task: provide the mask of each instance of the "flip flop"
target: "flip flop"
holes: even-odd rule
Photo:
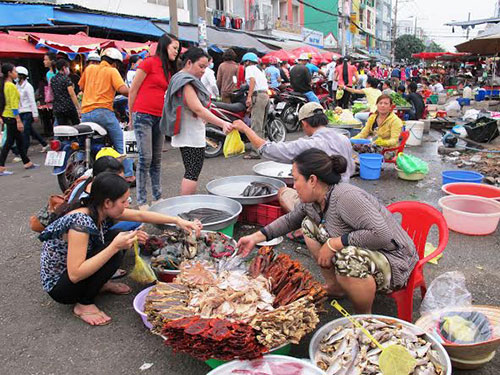
[[[127,271],[119,268],[114,274],[111,278],[112,279],[118,279],[124,277],[127,273]]]
[[[74,312],[73,311],[73,315],[84,322],[90,326],[103,326],[107,325],[111,323],[111,319],[102,323],[96,324],[91,324],[85,320],[84,319],[83,317],[93,315],[98,315],[102,317],[102,311],[99,310],[98,312],[89,312],[78,314],[77,314]]]
[[[23,168],[26,170],[29,170],[36,169],[40,168],[40,165],[36,164],[33,163],[31,166]]]
[[[132,288],[129,286],[125,284],[121,283],[116,283],[114,284],[119,284],[127,286],[128,289],[126,291],[122,292],[118,292],[114,291],[106,290],[103,292],[101,293],[106,293],[118,295],[127,295],[131,293],[132,292]]]
[[[243,159],[248,160],[256,160],[261,159],[261,156],[257,154],[253,153],[249,153],[249,154],[243,156]]]
[[[303,235],[297,236],[295,235],[295,231],[285,234],[287,235],[285,236],[290,240],[297,243],[301,244],[305,244],[304,236]]]
[[[13,173],[15,172],[7,171],[2,171],[4,172],[0,172],[0,176],[7,176],[15,174]]]

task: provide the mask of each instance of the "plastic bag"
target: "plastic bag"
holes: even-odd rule
[[[438,310],[450,307],[455,307],[470,306],[472,302],[472,298],[470,293],[465,286],[465,276],[460,272],[454,271],[452,272],[447,272],[435,278],[429,286],[420,308],[420,313],[423,315]]]
[[[244,143],[241,139],[240,134],[238,130],[234,129],[226,135],[225,141],[223,147],[223,153],[226,158],[242,154],[245,152],[245,147]]]
[[[336,100],[338,100],[342,99],[342,98],[344,94],[344,90],[342,89],[338,89],[336,92]]]
[[[429,170],[428,168],[428,164],[424,161],[412,155],[401,153],[399,153],[397,158],[396,163],[399,169],[403,170],[406,174],[419,173],[428,174]]]
[[[131,278],[139,283],[146,284],[151,283],[157,280],[156,276],[151,268],[140,256],[139,252],[139,248],[137,239],[134,244],[135,260],[135,264],[133,269],[130,274]]]

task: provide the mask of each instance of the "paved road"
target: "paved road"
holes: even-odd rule
[[[114,319],[111,325],[103,327],[89,327],[71,315],[71,307],[54,303],[41,289],[39,278],[39,255],[40,243],[28,227],[28,217],[39,209],[49,194],[58,192],[57,182],[48,168],[25,172],[18,163],[12,169],[16,175],[0,178],[0,220],[4,245],[0,247],[0,331],[1,335],[0,358],[0,374],[120,374],[203,375],[209,370],[205,364],[183,354],[173,354],[169,348],[164,346],[160,338],[147,332],[132,307],[133,296],[102,296],[96,303]],[[438,265],[427,265],[425,272],[428,283],[444,272],[458,270],[465,274],[468,287],[476,304],[498,304],[500,300],[500,280],[499,233],[485,237],[469,237],[451,232],[448,247]],[[386,204],[401,200],[420,200],[435,205],[442,194],[440,190],[440,173],[443,168],[450,167],[442,164],[436,153],[437,143],[427,143],[425,147],[412,148],[411,152],[430,161],[431,173],[423,183],[416,184],[398,180],[392,166],[383,172],[382,180],[370,182],[354,178],[353,183],[373,193]],[[249,174],[255,161],[243,160],[239,157],[226,160],[221,157],[206,161],[200,181],[200,192],[204,191],[204,185],[214,177]],[[163,153],[163,182],[165,197],[176,196],[183,168],[179,153],[173,149]],[[318,270],[309,257],[290,242],[286,241],[279,248],[306,264],[316,275]],[[384,297],[378,297],[373,312],[395,316],[396,312],[394,301]],[[499,356],[482,369],[474,372],[453,372],[457,374],[493,375],[500,372]],[[307,336],[291,353],[298,357],[306,357],[309,340]],[[35,162],[43,164],[43,155],[38,153],[39,146],[34,146],[31,152]],[[339,316],[334,312],[322,315],[324,323]],[[149,370],[142,372],[138,368],[145,362],[155,363]],[[416,292],[414,320],[418,317],[419,296]],[[139,285],[131,283],[136,293],[142,289]],[[126,260],[129,267],[133,258],[129,255]],[[237,228],[237,238],[242,232],[242,228]],[[430,239],[437,241],[434,233]]]

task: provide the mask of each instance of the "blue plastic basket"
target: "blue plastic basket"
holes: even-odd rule
[[[477,183],[481,183],[484,176],[477,172],[470,171],[452,170],[447,171],[442,171],[442,184],[444,185],[449,183],[460,182]]]
[[[358,139],[350,138],[351,143],[354,144],[369,144],[372,142],[368,139]]]
[[[379,154],[369,153],[359,154],[360,168],[360,178],[367,180],[376,180],[380,178],[381,169],[383,160],[383,155]]]
[[[469,106],[471,101],[470,98],[458,98],[457,100],[460,105],[463,106]]]

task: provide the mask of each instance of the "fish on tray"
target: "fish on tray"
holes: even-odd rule
[[[241,196],[248,197],[254,197],[274,194],[277,191],[275,187],[271,185],[266,183],[256,182],[251,182],[244,190],[241,194]]]

